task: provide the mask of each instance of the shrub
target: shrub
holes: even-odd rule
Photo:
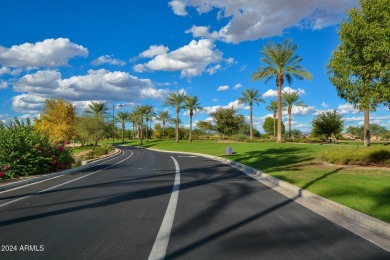
[[[344,147],[341,149],[333,149],[322,152],[321,159],[322,159],[330,163],[338,164],[351,165],[364,165],[362,166],[371,165],[386,166],[390,166],[390,148],[384,147]]]
[[[9,124],[0,124],[0,178],[11,178],[17,176],[25,176],[63,170],[69,168],[72,162],[72,158],[69,150],[65,148],[63,144],[51,144],[47,135],[38,132],[27,118],[25,122],[15,119],[11,120]]]
[[[113,149],[111,145],[102,145],[97,147],[93,150],[92,150],[85,155],[86,159],[90,159],[102,156],[107,154]]]
[[[238,135],[233,135],[232,138],[233,141],[241,142],[245,142],[245,141],[249,140],[249,137],[245,135],[241,134],[236,134]]]

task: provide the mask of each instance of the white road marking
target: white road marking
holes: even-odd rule
[[[170,156],[174,162],[176,171],[174,184],[172,190],[171,197],[164,217],[159,231],[152,249],[148,259],[151,260],[155,260],[164,259],[166,252],[173,224],[176,209],[178,200],[180,185],[180,169],[178,163],[174,157]]]
[[[19,198],[2,204],[0,204],[0,208],[11,204],[24,199],[40,194],[45,192],[59,187],[76,181],[87,177],[97,173],[103,170],[107,169],[120,163],[128,159],[133,156],[133,152],[131,150],[131,155],[120,161],[112,165],[110,165],[104,168],[99,170],[80,177],[63,183],[59,184],[43,190],[37,192],[33,194],[22,197]]]
[[[199,156],[179,156],[177,157],[181,157],[194,158]]]

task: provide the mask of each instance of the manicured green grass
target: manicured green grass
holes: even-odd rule
[[[157,149],[201,153],[219,156],[231,159],[258,169],[271,175],[278,178],[349,207],[390,223],[390,172],[389,168],[374,168],[331,166],[326,165],[319,159],[322,152],[331,149],[345,149],[344,146],[325,145],[284,143],[280,144],[276,143],[219,143],[212,141],[195,141],[191,143],[187,141],[181,141],[178,145],[173,141],[149,141],[147,144],[145,141],[143,146]],[[230,156],[225,155],[225,150],[228,146],[232,147],[234,154]],[[129,142],[128,145],[138,145],[140,142]]]

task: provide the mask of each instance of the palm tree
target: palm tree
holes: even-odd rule
[[[278,90],[278,97],[277,101],[278,113],[278,133],[277,142],[282,142],[282,96],[281,91],[285,78],[291,86],[294,77],[300,80],[312,78],[311,74],[307,71],[299,64],[303,59],[299,55],[295,54],[297,47],[296,43],[293,45],[287,38],[284,43],[275,45],[272,41],[264,46],[263,50],[259,53],[264,56],[259,60],[264,64],[258,68],[258,70],[251,75],[253,81],[266,78],[266,84],[271,79],[275,77]]]
[[[199,102],[199,98],[196,94],[195,96],[189,96],[185,99],[184,104],[185,102],[185,108],[189,110],[190,120],[190,126],[189,137],[189,141],[192,142],[192,119],[194,112],[195,111],[199,110],[203,110],[203,107],[201,107]]]
[[[152,120],[151,119],[155,116],[154,107],[149,105],[147,105],[142,107],[144,107],[144,109],[145,114],[144,115],[146,123],[146,128],[145,126],[146,134],[146,140],[148,143],[148,122]]]
[[[243,95],[238,98],[239,103],[242,104],[248,103],[250,108],[250,140],[253,140],[253,105],[254,103],[258,105],[259,105],[260,102],[264,103],[264,101],[261,97],[259,90],[253,89],[245,89],[247,90],[243,91],[241,95]]]
[[[133,140],[137,139],[136,138],[136,127],[138,118],[136,113],[134,112],[136,111],[132,111],[129,115],[128,121],[129,120],[132,124],[132,133],[133,131],[132,136]]]
[[[118,112],[116,116],[119,121],[121,122],[122,136],[122,144],[124,144],[124,137],[125,127],[125,123],[130,117],[130,113],[128,112]]]
[[[283,92],[282,95],[282,99],[283,107],[286,108],[288,113],[289,129],[288,137],[291,138],[291,117],[292,107],[295,106],[304,107],[308,106],[302,101],[299,101],[300,96],[297,90],[292,92]]]
[[[165,106],[170,106],[175,107],[176,111],[176,118],[175,123],[176,127],[175,131],[176,139],[176,143],[180,142],[179,141],[179,114],[181,109],[184,108],[183,103],[185,102],[186,98],[186,94],[182,92],[178,92],[174,93],[170,93],[166,99],[164,105]]]
[[[143,133],[142,129],[143,125],[143,121],[145,114],[145,106],[141,106],[139,105],[135,107],[134,110],[135,115],[138,126],[138,138],[140,139],[140,143],[142,146],[143,142]]]
[[[271,104],[267,106],[266,109],[271,112],[273,113],[274,125],[274,138],[276,138],[276,115],[278,110],[277,109],[277,101],[274,100],[269,103]]]
[[[92,101],[88,104],[88,108],[85,109],[84,112],[85,115],[94,117],[95,118],[102,119],[108,115],[108,110],[109,110],[106,103],[102,102],[96,102]]]
[[[163,138],[164,140],[165,136],[165,128],[166,122],[168,122],[171,118],[168,111],[163,111],[159,112],[159,113],[156,118],[157,120],[162,122]]]

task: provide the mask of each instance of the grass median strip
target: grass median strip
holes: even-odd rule
[[[172,141],[150,141],[143,146],[158,149],[199,153],[218,156],[230,159],[247,165],[267,173],[275,177],[334,201],[384,221],[390,223],[390,172],[389,168],[350,166],[337,166],[324,164],[320,159],[323,152],[328,150],[345,149],[344,146],[323,145],[279,143],[219,143],[212,141],[195,141],[191,143],[187,141],[183,141],[177,144]],[[232,155],[225,155],[227,146],[232,147],[233,151]],[[139,144],[134,142],[133,145]]]

